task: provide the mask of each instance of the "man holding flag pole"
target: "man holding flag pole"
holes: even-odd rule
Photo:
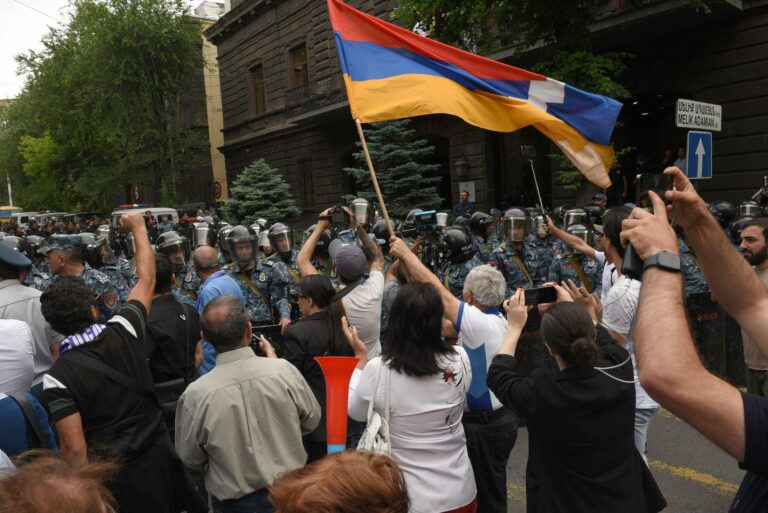
[[[389,231],[393,235],[392,227],[367,147],[362,124],[433,114],[451,114],[477,127],[496,132],[512,132],[531,125],[548,137],[589,181],[603,189],[611,185],[608,174],[614,159],[610,138],[622,104],[610,98],[586,92],[547,77],[473,54],[424,37],[354,9],[341,0],[326,0],[350,106],[378,200]],[[506,466],[499,468],[474,468],[476,478],[501,474],[490,486],[478,487],[478,491],[487,490],[488,497],[478,496],[479,510],[483,512],[506,511],[505,501],[496,501],[493,497],[506,497]],[[488,442],[499,433],[488,430]],[[473,465],[484,460],[473,457]]]

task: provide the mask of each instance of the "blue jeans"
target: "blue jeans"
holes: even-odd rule
[[[236,499],[221,501],[212,496],[212,504],[214,513],[272,513],[274,509],[268,498],[267,488],[260,490]]]
[[[647,465],[647,458],[645,454],[645,450],[648,428],[652,417],[658,412],[659,408],[635,409],[634,442],[638,451]]]

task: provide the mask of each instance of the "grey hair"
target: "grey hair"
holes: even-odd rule
[[[240,346],[250,321],[243,305],[234,295],[224,295],[215,298],[207,304],[203,310],[200,320],[201,328],[206,341],[213,345],[218,352],[235,349]],[[212,321],[209,317],[212,310],[225,309],[226,314],[223,321]]]
[[[466,277],[464,284],[463,290],[472,292],[476,302],[485,307],[495,307],[501,304],[505,300],[506,282],[501,272],[494,267],[486,264],[473,268]]]
[[[201,252],[195,251],[192,256],[193,263],[196,268],[201,269],[212,269],[220,266],[219,256],[219,252],[217,250],[214,255],[213,253],[210,258],[206,258],[199,253]]]

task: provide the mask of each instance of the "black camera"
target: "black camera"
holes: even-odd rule
[[[350,221],[349,215],[347,214],[341,206],[335,206],[330,210],[329,215],[331,224],[336,228],[340,228],[343,229],[349,227]]]

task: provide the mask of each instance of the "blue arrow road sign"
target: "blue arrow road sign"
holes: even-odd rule
[[[712,177],[712,135],[710,132],[694,131],[689,131],[687,138],[687,149],[686,153],[687,167],[686,172],[689,179],[708,179]]]

